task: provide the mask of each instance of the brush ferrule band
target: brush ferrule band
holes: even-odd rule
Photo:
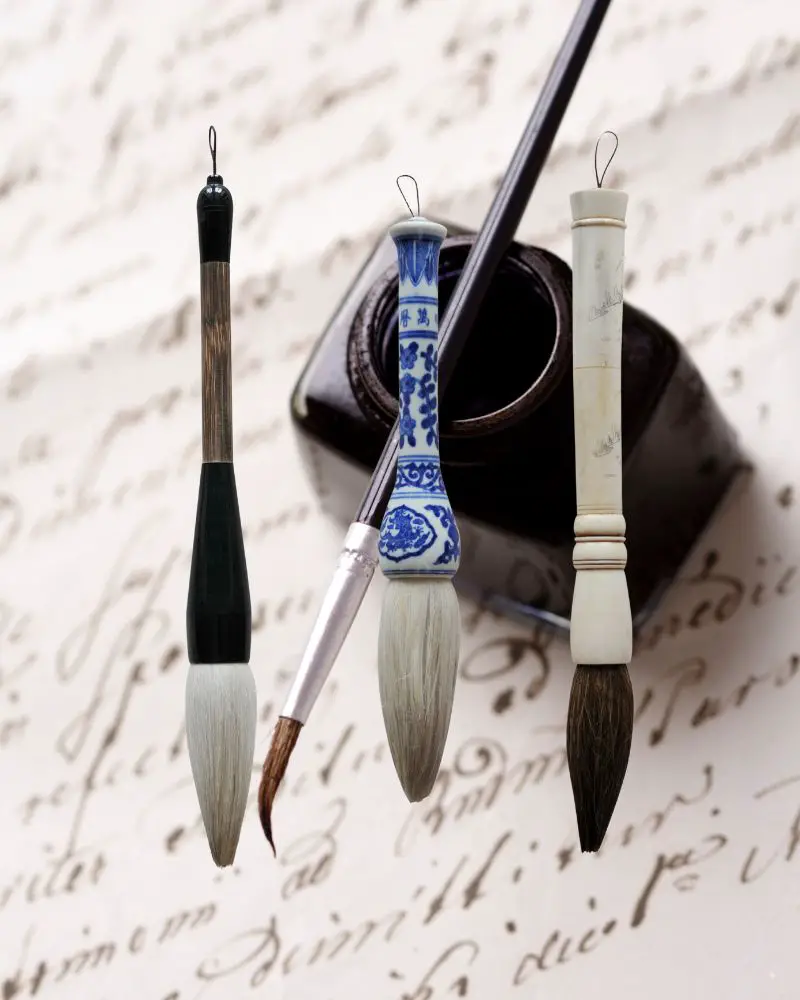
[[[204,462],[231,462],[233,457],[232,438],[232,384],[231,351],[230,276],[229,263],[215,261],[201,264],[201,339],[202,361],[202,456]]]
[[[322,604],[281,715],[304,725],[324,685],[359,609],[372,578],[378,561],[378,531],[374,528],[357,522],[351,524],[332,580]]]
[[[624,569],[627,563],[627,551],[624,539],[610,537],[606,538],[595,537],[590,540],[576,539],[576,544],[573,551],[573,564],[576,570],[607,569]]]
[[[594,536],[618,536],[624,540],[626,529],[626,523],[623,515],[619,513],[595,513],[589,514],[579,513],[574,522],[574,531],[576,540]]]
[[[626,222],[611,218],[595,217],[597,218],[587,218],[578,220],[572,223],[571,227],[573,230],[578,228],[592,226],[605,226],[626,229]]]

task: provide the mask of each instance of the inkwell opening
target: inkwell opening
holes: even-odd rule
[[[457,447],[447,449],[449,459],[458,464],[480,461],[502,449],[506,439],[516,438],[515,429],[527,423],[571,368],[570,336],[571,306],[568,294],[568,273],[562,274],[563,264],[546,252],[513,243],[492,279],[441,405],[441,436]],[[374,285],[353,322],[348,349],[348,369],[353,390],[366,414],[390,427],[398,413],[398,283],[396,268],[388,269]],[[467,235],[446,240],[441,249],[439,273],[440,324],[474,239]],[[468,450],[456,444],[470,439]]]

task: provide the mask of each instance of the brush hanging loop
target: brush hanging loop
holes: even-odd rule
[[[619,144],[618,137],[616,133],[610,130],[606,130],[599,136],[595,146],[594,161],[594,167],[596,180],[598,189],[602,188],[602,184],[605,176],[617,151]],[[600,143],[605,135],[611,136],[614,140],[615,145],[609,156],[601,175],[598,170],[598,159]]]
[[[418,183],[412,174],[401,174],[396,179],[396,184],[412,218],[419,217],[421,213],[420,208],[420,199]],[[416,195],[417,212],[414,213],[400,183],[401,179],[408,179],[414,184]]]
[[[215,127],[213,125],[209,126],[208,139],[209,148],[212,159],[212,175],[217,177],[217,137]]]

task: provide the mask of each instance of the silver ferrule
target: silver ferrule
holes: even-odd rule
[[[355,521],[348,530],[333,578],[327,591],[281,715],[305,724],[357,615],[378,563],[379,530]]]

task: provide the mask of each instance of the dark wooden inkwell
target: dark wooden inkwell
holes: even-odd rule
[[[441,457],[450,500],[457,514],[463,552],[455,585],[490,609],[520,620],[544,622],[559,630],[568,629],[574,574],[572,559],[576,507],[571,348],[571,268],[550,252],[514,243],[496,273],[441,406]],[[665,328],[627,303],[623,312],[622,403],[623,487],[628,549],[627,577],[635,628],[645,620],[674,577],[744,463],[735,436],[687,353]],[[376,246],[323,333],[292,394],[291,411],[302,455],[323,508],[344,524],[350,523],[397,415],[397,276],[389,239]],[[440,259],[440,300],[443,313],[475,236],[450,223]]]

